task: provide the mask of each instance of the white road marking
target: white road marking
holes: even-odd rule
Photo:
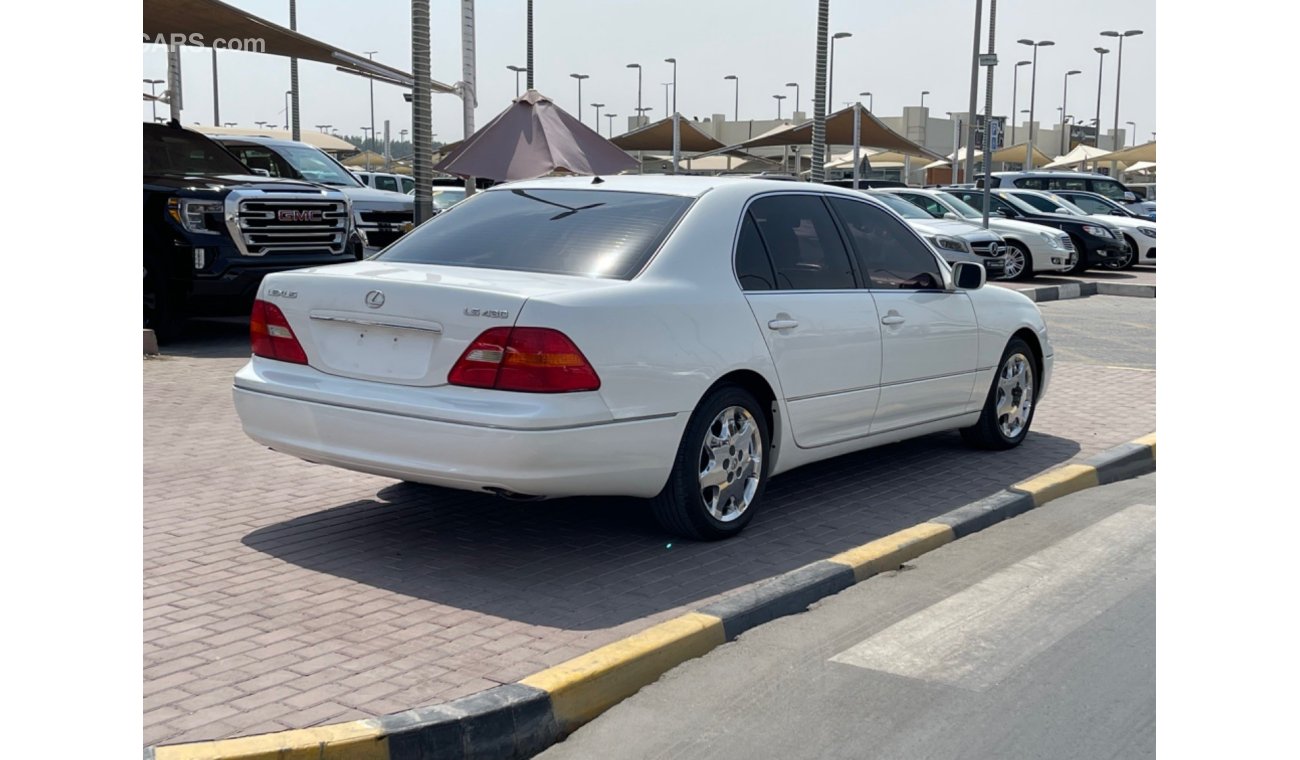
[[[1155,506],[1141,504],[1131,506],[1050,546],[937,603],[894,624],[831,658],[835,662],[975,690],[989,688],[1133,591],[1155,573]]]

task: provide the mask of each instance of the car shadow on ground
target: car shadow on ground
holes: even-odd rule
[[[1033,432],[1019,449],[1003,452],[973,451],[954,433],[944,433],[813,464],[772,479],[764,508],[740,537],[712,544],[669,537],[652,521],[646,501],[622,498],[578,498],[521,503],[486,495],[401,483],[382,488],[373,499],[351,502],[258,529],[243,538],[245,546],[300,566],[435,603],[537,625],[572,630],[603,629],[702,600],[803,565],[923,521],[983,497],[1076,456],[1080,446],[1072,440]]]
[[[198,358],[233,358],[246,357],[251,354],[248,318],[224,318],[220,319],[194,319],[187,323],[182,336],[160,347],[162,357],[172,356]]]

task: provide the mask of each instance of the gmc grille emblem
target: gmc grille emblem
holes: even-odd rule
[[[317,210],[296,210],[282,209],[277,212],[277,220],[283,222],[318,222],[323,220],[323,215],[321,211]]]

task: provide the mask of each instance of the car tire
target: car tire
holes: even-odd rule
[[[143,327],[152,330],[158,343],[163,344],[173,341],[182,335],[185,322],[174,297],[168,290],[162,277],[146,268],[144,272],[143,287]]]
[[[770,442],[769,425],[761,406],[751,393],[735,385],[722,385],[710,391],[696,408],[688,422],[665,487],[651,502],[653,514],[663,529],[680,536],[705,541],[725,539],[739,534],[750,521],[761,504],[768,477]]]
[[[1112,264],[1108,264],[1108,268],[1116,270],[1126,270],[1131,269],[1138,260],[1138,247],[1135,240],[1127,234],[1124,234],[1124,238],[1128,247],[1128,254],[1126,259],[1119,260]]]
[[[1072,234],[1071,238],[1075,248],[1077,258],[1074,265],[1065,271],[1067,274],[1076,275],[1080,275],[1084,273],[1089,269],[1086,250],[1082,240]]]
[[[1013,257],[1018,257],[1023,260],[1023,264],[1019,272],[1005,276],[1001,279],[1021,281],[1031,279],[1034,275],[1032,256],[1028,248],[1022,243],[1018,241],[1008,241],[1007,264],[1010,270]]]
[[[978,422],[959,431],[967,444],[979,449],[1004,450],[1018,446],[1028,434],[1032,421],[1039,388],[1039,368],[1029,345],[1022,338],[1012,338],[1004,350]]]

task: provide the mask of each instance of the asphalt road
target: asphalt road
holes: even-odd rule
[[[539,756],[548,760],[571,758],[860,758],[913,760],[960,758],[1142,758],[1155,756],[1155,474],[1075,494],[924,555],[897,572],[877,576],[819,604],[809,612],[767,624],[697,660],[687,662]]]
[[[1039,307],[1047,323],[1050,337],[1056,351],[1056,361],[1154,370],[1156,366],[1156,299],[1112,296],[1092,296],[1085,298],[1040,303]]]

